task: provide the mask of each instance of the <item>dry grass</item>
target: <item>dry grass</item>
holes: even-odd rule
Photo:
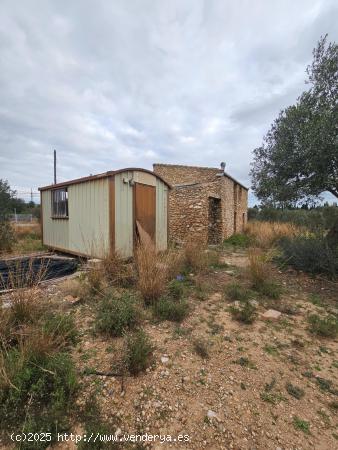
[[[268,279],[270,271],[270,265],[272,257],[271,252],[265,252],[258,248],[250,248],[248,254],[249,259],[249,263],[248,272],[251,283],[254,288],[256,288],[262,285]]]
[[[208,255],[206,249],[200,242],[192,240],[186,242],[183,249],[185,264],[190,270],[200,271],[206,268],[208,264]]]
[[[275,242],[284,237],[294,237],[301,234],[304,234],[304,230],[297,226],[291,223],[270,222],[256,221],[249,221],[246,227],[245,231],[254,241],[257,246],[264,248],[268,248],[274,245]]]
[[[116,252],[112,252],[110,255],[103,259],[102,264],[102,269],[107,280],[109,284],[114,286],[129,287],[134,283],[135,279],[134,272],[132,264],[128,263]]]
[[[14,231],[17,238],[20,239],[24,238],[28,236],[34,236],[37,238],[41,238],[41,228],[40,223],[36,222],[32,222],[32,223],[25,224],[21,224],[19,223],[13,224]]]
[[[152,304],[158,300],[165,291],[171,269],[170,259],[171,255],[170,253],[165,253],[157,252],[155,246],[149,243],[144,243],[140,242],[135,253],[135,260],[138,277],[137,282],[137,286],[146,304]]]

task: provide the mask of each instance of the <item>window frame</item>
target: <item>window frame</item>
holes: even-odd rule
[[[56,188],[51,190],[51,219],[61,219],[68,220],[69,218],[68,187],[63,187],[61,188]],[[61,194],[65,194],[65,198],[62,198]],[[59,192],[59,199],[57,197]]]

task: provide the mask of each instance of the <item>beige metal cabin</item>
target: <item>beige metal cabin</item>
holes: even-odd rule
[[[166,250],[168,240],[168,193],[170,186],[162,177],[148,170],[139,168],[127,168],[47,186],[39,188],[41,196],[42,226],[43,244],[52,249],[81,256],[102,258],[114,250],[124,257],[132,257],[135,244],[135,238],[141,230],[146,232],[156,245],[157,250]]]

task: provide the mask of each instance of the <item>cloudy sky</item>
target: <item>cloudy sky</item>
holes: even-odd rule
[[[250,185],[248,173],[252,149],[259,145],[270,124],[282,108],[292,103],[304,89],[305,68],[312,58],[312,49],[322,34],[329,33],[329,40],[338,40],[338,3],[332,0],[116,0],[68,1],[0,0],[0,178],[8,179],[12,186],[23,192],[51,183],[53,178],[53,148],[58,152],[58,181],[130,166],[151,168],[153,161],[218,167],[221,160],[226,162],[228,172],[245,184]]]

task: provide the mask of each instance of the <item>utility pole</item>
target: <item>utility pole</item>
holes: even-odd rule
[[[30,195],[31,199],[31,203],[33,203],[33,192],[31,187],[31,191]]]
[[[56,173],[56,150],[54,150],[54,184],[58,183],[57,182]]]

